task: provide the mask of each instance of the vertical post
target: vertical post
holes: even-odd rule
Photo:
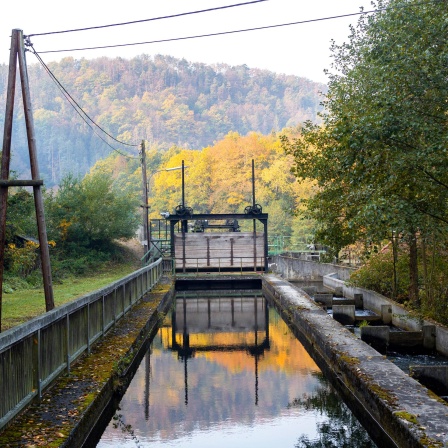
[[[114,327],[115,327],[117,319],[117,297],[118,293],[117,292],[117,288],[114,288],[113,295],[113,323]]]
[[[67,374],[70,374],[70,363],[71,359],[70,346],[70,319],[69,314],[67,311],[66,318],[66,347],[67,353],[66,357],[67,361]]]
[[[254,209],[255,207],[256,202],[255,197],[255,174],[254,163],[254,159],[252,159],[252,193],[253,202],[252,204]]]
[[[182,255],[183,263],[183,271],[185,274],[186,270],[186,237],[185,235],[188,230],[188,222],[185,218],[181,220],[182,241],[182,245],[183,257]],[[182,160],[182,208],[185,212],[185,196],[184,171],[185,167],[184,164],[184,160]]]
[[[268,271],[268,258],[269,254],[268,249],[268,223],[266,218],[262,221],[264,228],[264,270],[266,274]]]
[[[10,168],[10,160],[14,103],[16,80],[16,73],[18,46],[18,40],[19,30],[13,30],[11,38],[11,43],[8,80],[6,105],[4,129],[1,165],[1,180],[8,180]],[[2,290],[4,266],[5,232],[6,232],[6,217],[8,190],[7,185],[0,187],[0,277],[0,330],[1,332],[2,314]]]
[[[182,160],[182,168],[181,166],[182,172],[182,209],[185,210],[185,171],[184,173],[185,168],[184,164],[184,160]],[[184,218],[181,222],[182,234],[187,233],[188,231],[188,221]],[[184,257],[185,259],[185,255],[184,253]]]
[[[254,268],[255,273],[257,270],[257,252],[256,231],[256,219],[253,219],[253,248]],[[256,201],[255,196],[255,174],[254,163],[254,159],[252,159],[252,200],[253,198],[252,206],[252,210],[255,210]]]
[[[37,363],[36,367],[37,387],[37,395],[39,399],[39,401],[42,397],[42,382],[41,378],[42,374],[42,348],[41,333],[41,329],[38,329],[37,334]]]
[[[19,50],[18,56],[21,81],[23,103],[29,151],[32,180],[39,180],[39,171],[37,158],[36,141],[34,129],[34,121],[32,111],[31,100],[28,75],[25,56],[25,51],[23,39],[23,32],[20,29],[18,38]],[[45,221],[42,192],[40,185],[34,185],[33,189],[40,248],[44,289],[46,307],[46,311],[52,310],[54,306],[51,269],[48,242]]]
[[[140,145],[141,151],[142,180],[142,198],[143,220],[143,231],[144,237],[147,242],[144,249],[145,255],[150,249],[150,241],[148,219],[148,186],[147,177],[146,162],[145,143],[143,139]]]
[[[184,178],[184,160],[182,160],[182,206],[184,209],[185,205],[185,195]]]
[[[89,303],[87,305],[87,316],[86,335],[87,348],[87,352],[89,355],[91,351],[90,344],[90,300]]]

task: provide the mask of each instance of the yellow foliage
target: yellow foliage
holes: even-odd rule
[[[60,230],[61,236],[61,240],[64,241],[67,239],[68,234],[68,230],[69,228],[72,224],[71,222],[66,220],[67,219],[63,219],[59,224],[58,227]]]
[[[299,182],[291,172],[293,161],[292,157],[284,153],[280,140],[275,134],[267,136],[255,133],[242,136],[234,132],[204,150],[182,150],[178,148],[171,148],[163,162],[162,169],[181,166],[183,160],[186,167],[185,172],[185,205],[192,208],[195,213],[243,213],[245,207],[252,204],[252,159],[255,166],[255,199],[269,215],[270,234],[279,233],[285,235],[290,235],[295,232],[300,234],[302,224],[293,218],[294,212],[300,209],[301,200],[308,198],[313,194],[313,184],[309,182]],[[182,198],[181,185],[181,173],[177,171],[162,171],[152,177],[149,190],[150,218],[160,218],[160,211],[173,212],[176,206],[180,204]],[[293,230],[293,226],[298,227],[298,231]]]

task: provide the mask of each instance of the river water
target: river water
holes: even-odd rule
[[[294,336],[273,307],[269,307],[264,297],[255,292],[238,294],[233,297],[225,295],[208,297],[205,292],[200,295],[178,296],[172,311],[167,316],[121,402],[119,408],[105,430],[97,446],[102,448],[117,447],[184,447],[207,448],[288,447],[295,448],[328,447],[365,448],[376,447],[365,430],[344,403],[301,344]]]

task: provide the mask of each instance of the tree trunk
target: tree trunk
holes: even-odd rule
[[[430,292],[430,287],[428,279],[427,253],[427,248],[426,244],[425,237],[421,237],[421,253],[422,257],[423,279],[423,288],[425,299],[426,300],[430,299],[429,298]]]
[[[397,245],[398,247],[397,239],[398,239],[394,231],[392,233],[392,239],[393,261],[393,286],[392,299],[396,300],[396,299],[398,295],[398,289],[397,270],[398,250]]]
[[[417,237],[415,233],[411,233],[409,241],[409,271],[410,275],[409,296],[410,301],[416,308],[420,308],[419,288],[418,281],[418,276],[417,241]]]

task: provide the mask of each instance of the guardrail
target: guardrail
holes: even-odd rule
[[[43,390],[64,371],[70,372],[70,365],[85,351],[90,352],[91,345],[102,336],[146,293],[150,291],[163,274],[162,258],[153,263],[103,288],[53,310],[0,334],[0,430],[36,397],[41,398]]]

